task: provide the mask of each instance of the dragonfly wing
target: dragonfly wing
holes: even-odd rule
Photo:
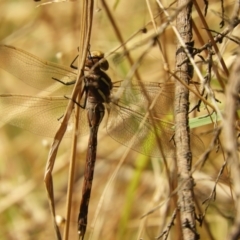
[[[36,97],[21,95],[15,95],[5,94],[0,96],[0,121],[25,129],[35,134],[49,137],[53,137],[61,124],[61,120],[66,109],[69,100],[63,97]],[[81,134],[86,134],[88,130],[86,117],[84,119],[85,111],[80,115],[84,118],[81,118],[80,125],[81,129],[80,130]],[[73,113],[69,123],[65,136],[70,136],[72,132],[74,119]]]
[[[137,113],[130,109],[119,107],[121,106],[114,105],[111,109],[109,120],[107,126],[107,130],[110,136],[117,141],[126,146],[136,151],[148,156],[155,157],[174,157],[174,143],[172,139],[174,132],[172,126],[174,125],[158,121],[147,118],[144,122],[143,116]]]
[[[174,83],[163,84],[155,82],[151,82],[137,83],[135,80],[130,86],[124,87],[124,90],[119,100],[118,101],[121,105],[125,106],[131,106],[132,109],[143,114],[147,112],[151,106],[151,112],[155,115],[153,116],[172,115],[173,113],[174,87]]]
[[[130,84],[125,84],[128,86],[121,86],[123,92],[121,96],[118,101],[120,103],[123,105],[130,106],[135,109],[139,112],[143,114],[147,112],[151,106],[151,111],[154,116],[159,117],[166,115],[173,115],[174,97],[174,82],[171,81],[166,83],[150,82],[145,82],[141,83],[141,82],[134,81]],[[190,110],[198,103],[198,99],[190,90]],[[194,84],[191,84],[190,87],[195,91],[200,92],[202,86]]]
[[[61,95],[67,94],[71,93],[74,85],[65,85],[53,79],[57,79],[65,83],[74,82],[77,76],[77,71],[69,67],[65,67],[57,64],[52,63],[42,60],[31,54],[24,51],[11,46],[0,45],[0,67],[14,76],[18,78],[27,84],[35,88],[51,92],[55,92]]]
[[[147,117],[144,121],[144,116],[141,115],[133,111],[132,109],[124,107],[124,108],[118,105],[114,105],[111,109],[109,119],[107,126],[107,130],[110,136],[117,141],[122,144],[138,152],[147,156],[156,157],[160,157],[171,158],[175,156],[174,131],[174,125],[170,123],[162,121],[156,118],[152,119]],[[203,142],[198,137],[191,133],[191,146],[193,150],[193,156],[199,156],[203,152],[204,148]]]

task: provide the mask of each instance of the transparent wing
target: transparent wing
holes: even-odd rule
[[[114,105],[111,109],[107,126],[107,130],[109,135],[114,139],[120,143],[126,146],[131,148],[136,151],[145,155],[153,157],[162,157],[169,158],[174,157],[175,146],[173,138],[174,136],[174,125],[170,123],[165,122],[155,118],[155,119],[148,118],[144,121],[144,116],[138,114],[130,109],[124,108],[121,106]],[[198,156],[203,152],[204,148],[203,142],[195,135],[191,134],[191,145],[193,152],[193,156]]]
[[[155,82],[148,82],[140,83],[134,82],[129,86],[123,87],[123,91],[120,97],[117,102],[125,106],[129,106],[133,110],[143,114],[148,111],[149,108],[152,104],[152,112],[155,116],[159,115],[163,115],[172,114],[173,112],[174,87],[173,83],[167,84],[163,84]],[[119,87],[122,88],[122,86]]]
[[[173,113],[173,109],[174,103],[173,105],[174,93],[174,84],[172,83],[167,84],[163,84],[151,82],[147,83],[145,83],[141,89],[142,92],[139,94],[139,98],[148,103],[149,105],[152,104],[153,106],[151,110],[151,111],[155,117],[156,116],[169,115]]]
[[[61,120],[66,109],[69,100],[63,97],[36,97],[21,95],[15,95],[5,94],[0,96],[0,121],[25,129],[35,134],[44,136],[53,137],[61,124]],[[89,132],[85,111],[81,109],[80,128],[80,133],[85,134]],[[69,137],[73,129],[73,125],[74,121],[72,116],[69,122],[66,134]]]
[[[108,132],[111,137],[125,146],[130,147],[134,150],[148,156],[157,157],[173,157],[175,145],[173,140],[174,132],[174,125],[168,122],[171,118],[165,115],[171,115],[173,111],[174,87],[173,83],[165,84],[150,82],[140,84],[134,83],[130,86],[125,87],[121,97],[111,105],[107,129]],[[193,155],[197,156],[201,154],[204,148],[203,142],[195,135],[191,134],[191,141],[192,149],[194,150]],[[144,119],[144,116],[149,113],[149,109],[152,104],[151,113],[153,117]]]
[[[11,46],[0,45],[0,68],[1,68],[10,73],[32,87],[42,90],[59,93],[58,95],[64,95],[71,93],[74,85],[65,85],[53,79],[57,79],[65,83],[74,82],[76,79],[77,71],[70,68],[42,60],[33,55],[28,53],[24,51]]]
[[[109,135],[114,139],[124,145],[131,148],[136,151],[148,156],[157,157],[163,157],[161,156],[170,157],[174,157],[174,142],[170,140],[173,136],[174,132],[171,124],[161,122],[151,121],[149,117],[145,122],[143,116],[134,112],[130,109],[125,108],[115,105],[111,109],[107,126],[107,130]],[[158,136],[158,143],[156,140],[156,136]],[[142,127],[139,126],[142,125]]]
[[[149,107],[152,105],[151,111],[154,116],[160,117],[164,115],[173,115],[174,97],[174,82],[171,81],[166,83],[151,82],[147,82],[139,83],[135,81],[129,86],[124,87],[120,86],[122,89],[122,93],[119,98],[116,90],[112,95],[117,94],[116,98],[119,103],[125,106],[130,106],[131,109],[135,109],[139,112],[143,114],[148,111]],[[197,104],[198,100],[194,94],[190,92],[190,109]],[[200,93],[200,86],[192,84],[190,86],[196,91],[197,87]]]

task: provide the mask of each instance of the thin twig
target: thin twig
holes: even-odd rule
[[[173,213],[169,223],[166,227],[164,231],[159,235],[160,236],[155,239],[162,239],[160,238],[164,237],[163,240],[167,240],[169,234],[171,229],[174,225],[174,221],[176,217],[178,209],[176,208]]]

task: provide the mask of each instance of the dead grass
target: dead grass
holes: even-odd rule
[[[109,138],[104,130],[100,133],[94,182],[90,204],[89,223],[86,239],[92,234],[92,239],[112,240],[117,239],[153,239],[159,235],[168,222],[176,204],[174,197],[169,200],[172,189],[168,186],[169,182],[173,185],[176,180],[174,160],[168,160],[170,175],[170,180],[163,162],[158,159],[147,159],[133,151],[129,153],[114,182],[109,185],[106,195],[102,196],[104,190],[110,178],[126,148]],[[53,239],[54,235],[43,179],[45,164],[51,139],[34,135],[26,131],[1,123],[0,140],[0,209],[1,215],[0,222],[1,228],[0,239],[4,240]],[[36,2],[23,1],[0,1],[1,14],[0,18],[1,26],[0,38],[2,43],[23,49],[41,58],[69,66],[76,55],[79,36],[79,19],[78,2],[66,2],[35,8]],[[113,10],[113,1],[108,1],[111,12],[125,41],[146,25],[147,33],[138,33],[126,44],[135,63],[145,50],[147,46],[142,42],[154,33],[153,24],[148,24],[150,18],[145,1],[134,0],[130,1],[119,1],[117,7]],[[230,189],[229,172],[225,169],[220,179],[223,188],[217,186],[217,193],[215,202],[211,202],[203,226],[198,229],[202,239],[225,239],[234,215],[233,202]],[[91,45],[91,49],[99,49],[105,52],[110,64],[109,74],[113,81],[123,79],[130,70],[130,66],[126,58],[116,65],[113,60],[117,52],[121,53],[121,49],[115,50],[120,44],[111,24],[103,9],[95,12]],[[162,44],[163,54],[159,51],[158,44],[151,48],[145,57],[139,69],[139,74],[143,80],[164,82],[170,77],[166,70],[166,66],[174,72],[175,60],[175,48],[176,38],[171,28],[167,27],[165,31],[159,38]],[[205,205],[201,205],[202,201],[209,196],[216,178],[224,160],[221,151],[216,154],[213,149],[206,164],[195,173],[196,191],[196,200],[199,204],[198,214],[204,210]],[[65,139],[59,151],[54,172],[54,181],[57,215],[65,215],[65,202],[71,139]],[[73,201],[73,215],[71,219],[71,231],[70,239],[77,239],[76,232],[76,223],[81,195],[84,161],[87,141],[87,136],[79,140],[78,159]],[[41,91],[29,87],[0,68],[1,88],[1,93],[18,93],[30,95],[34,95]],[[220,12],[220,1],[211,1],[206,19],[210,28],[220,32],[219,24],[221,20],[213,11]],[[219,46],[225,62],[229,67],[233,49],[238,46],[231,42]],[[205,44],[208,38],[196,11],[192,15]],[[179,234],[179,227],[175,224],[168,239],[178,239]],[[202,139],[207,149],[212,137],[211,134],[202,134]],[[229,15],[233,6],[233,1],[224,1],[226,14]],[[195,134],[204,133],[213,129],[214,124],[198,129]],[[166,17],[162,14],[156,19],[158,26],[166,22]],[[142,215],[159,205],[161,206],[146,218],[140,219]],[[203,46],[200,40],[195,33],[194,38],[196,47]],[[158,12],[156,2],[152,2],[152,10],[155,17]],[[220,88],[217,80],[213,76],[213,89]],[[224,97],[220,93],[218,97],[224,106]],[[200,66],[203,76],[206,71],[205,66]],[[238,27],[232,33],[238,36]],[[215,57],[216,68],[221,69]],[[165,6],[169,7],[169,1],[164,1]],[[202,108],[200,115],[205,113],[206,109]],[[99,211],[98,218],[95,223],[95,215]],[[203,1],[201,1],[201,9],[204,10]],[[172,15],[177,6],[173,5]],[[222,78],[228,78],[222,73]],[[197,162],[196,158],[193,163]]]

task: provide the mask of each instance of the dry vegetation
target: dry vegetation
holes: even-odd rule
[[[176,208],[177,195],[175,190],[177,181],[176,164],[174,159],[167,159],[167,164],[160,159],[151,159],[130,150],[113,182],[108,182],[112,174],[116,169],[120,159],[126,151],[125,147],[117,143],[108,136],[103,127],[100,132],[94,183],[91,198],[86,239],[120,240],[125,239],[155,239],[166,229]],[[50,144],[53,139],[39,136],[1,122],[0,141],[0,227],[0,240],[54,239],[54,235],[43,178],[44,170]],[[155,30],[152,20],[154,19],[157,28],[167,23],[167,18],[156,2],[151,0],[149,6],[143,1],[136,0],[128,1],[106,1],[114,20],[110,21],[100,0],[95,7],[91,43],[91,49],[99,49],[104,52],[110,63],[109,74],[113,81],[124,79],[132,68],[126,56],[117,58],[118,54],[123,54],[123,49],[113,25],[116,24],[134,63],[138,61],[141,54],[148,49],[137,72],[143,81],[165,82],[173,79],[169,73],[175,70],[175,53],[177,39],[169,23],[165,29],[157,38],[161,43],[162,52],[158,44],[148,47]],[[63,2],[36,7],[38,2],[23,0],[0,0],[0,19],[1,28],[0,37],[1,44],[12,45],[31,53],[43,59],[69,66],[77,54],[77,48],[79,40],[79,1]],[[201,227],[197,221],[197,230],[202,239],[226,239],[233,223],[235,211],[230,169],[225,163],[227,156],[222,148],[225,138],[223,134],[212,144],[215,132],[222,123],[214,120],[214,113],[212,120],[198,119],[197,124],[202,126],[193,129],[194,134],[201,138],[209,155],[201,158],[202,151],[199,143],[193,144],[193,176],[195,180],[194,195],[197,216],[204,216]],[[61,145],[54,171],[54,189],[57,215],[65,215],[66,195],[71,139],[65,139]],[[82,186],[84,164],[86,152],[87,136],[79,139],[78,157],[72,206],[73,212],[71,219],[70,239],[77,239],[77,219]],[[214,30],[213,36],[227,28],[235,2],[225,0],[224,5],[225,25],[221,29],[222,14],[221,3],[217,1],[209,1],[208,11],[205,20],[209,29]],[[225,106],[225,86],[229,77],[215,54],[213,58],[213,67],[210,85],[215,94],[219,110],[223,111]],[[42,92],[25,84],[0,68],[1,89],[0,93],[12,93],[36,95]],[[193,38],[196,48],[200,48],[210,40],[199,14],[193,5],[193,19],[194,23]],[[235,55],[237,42],[225,37],[221,44],[217,45],[230,74]],[[203,77],[207,74],[207,64],[202,63],[209,55],[207,50],[199,53],[201,57],[195,56],[194,60],[199,68]],[[178,213],[173,225],[167,239],[182,239]],[[174,21],[177,7],[174,2],[171,6],[169,1],[161,1]],[[208,114],[213,110],[202,103],[200,112],[194,111],[190,114],[191,118]],[[238,35],[239,27],[237,25],[227,36],[234,38]],[[204,1],[197,1],[203,15],[205,8]],[[190,107],[194,107],[197,98],[192,94]],[[193,80],[199,82],[199,77],[195,74]]]

